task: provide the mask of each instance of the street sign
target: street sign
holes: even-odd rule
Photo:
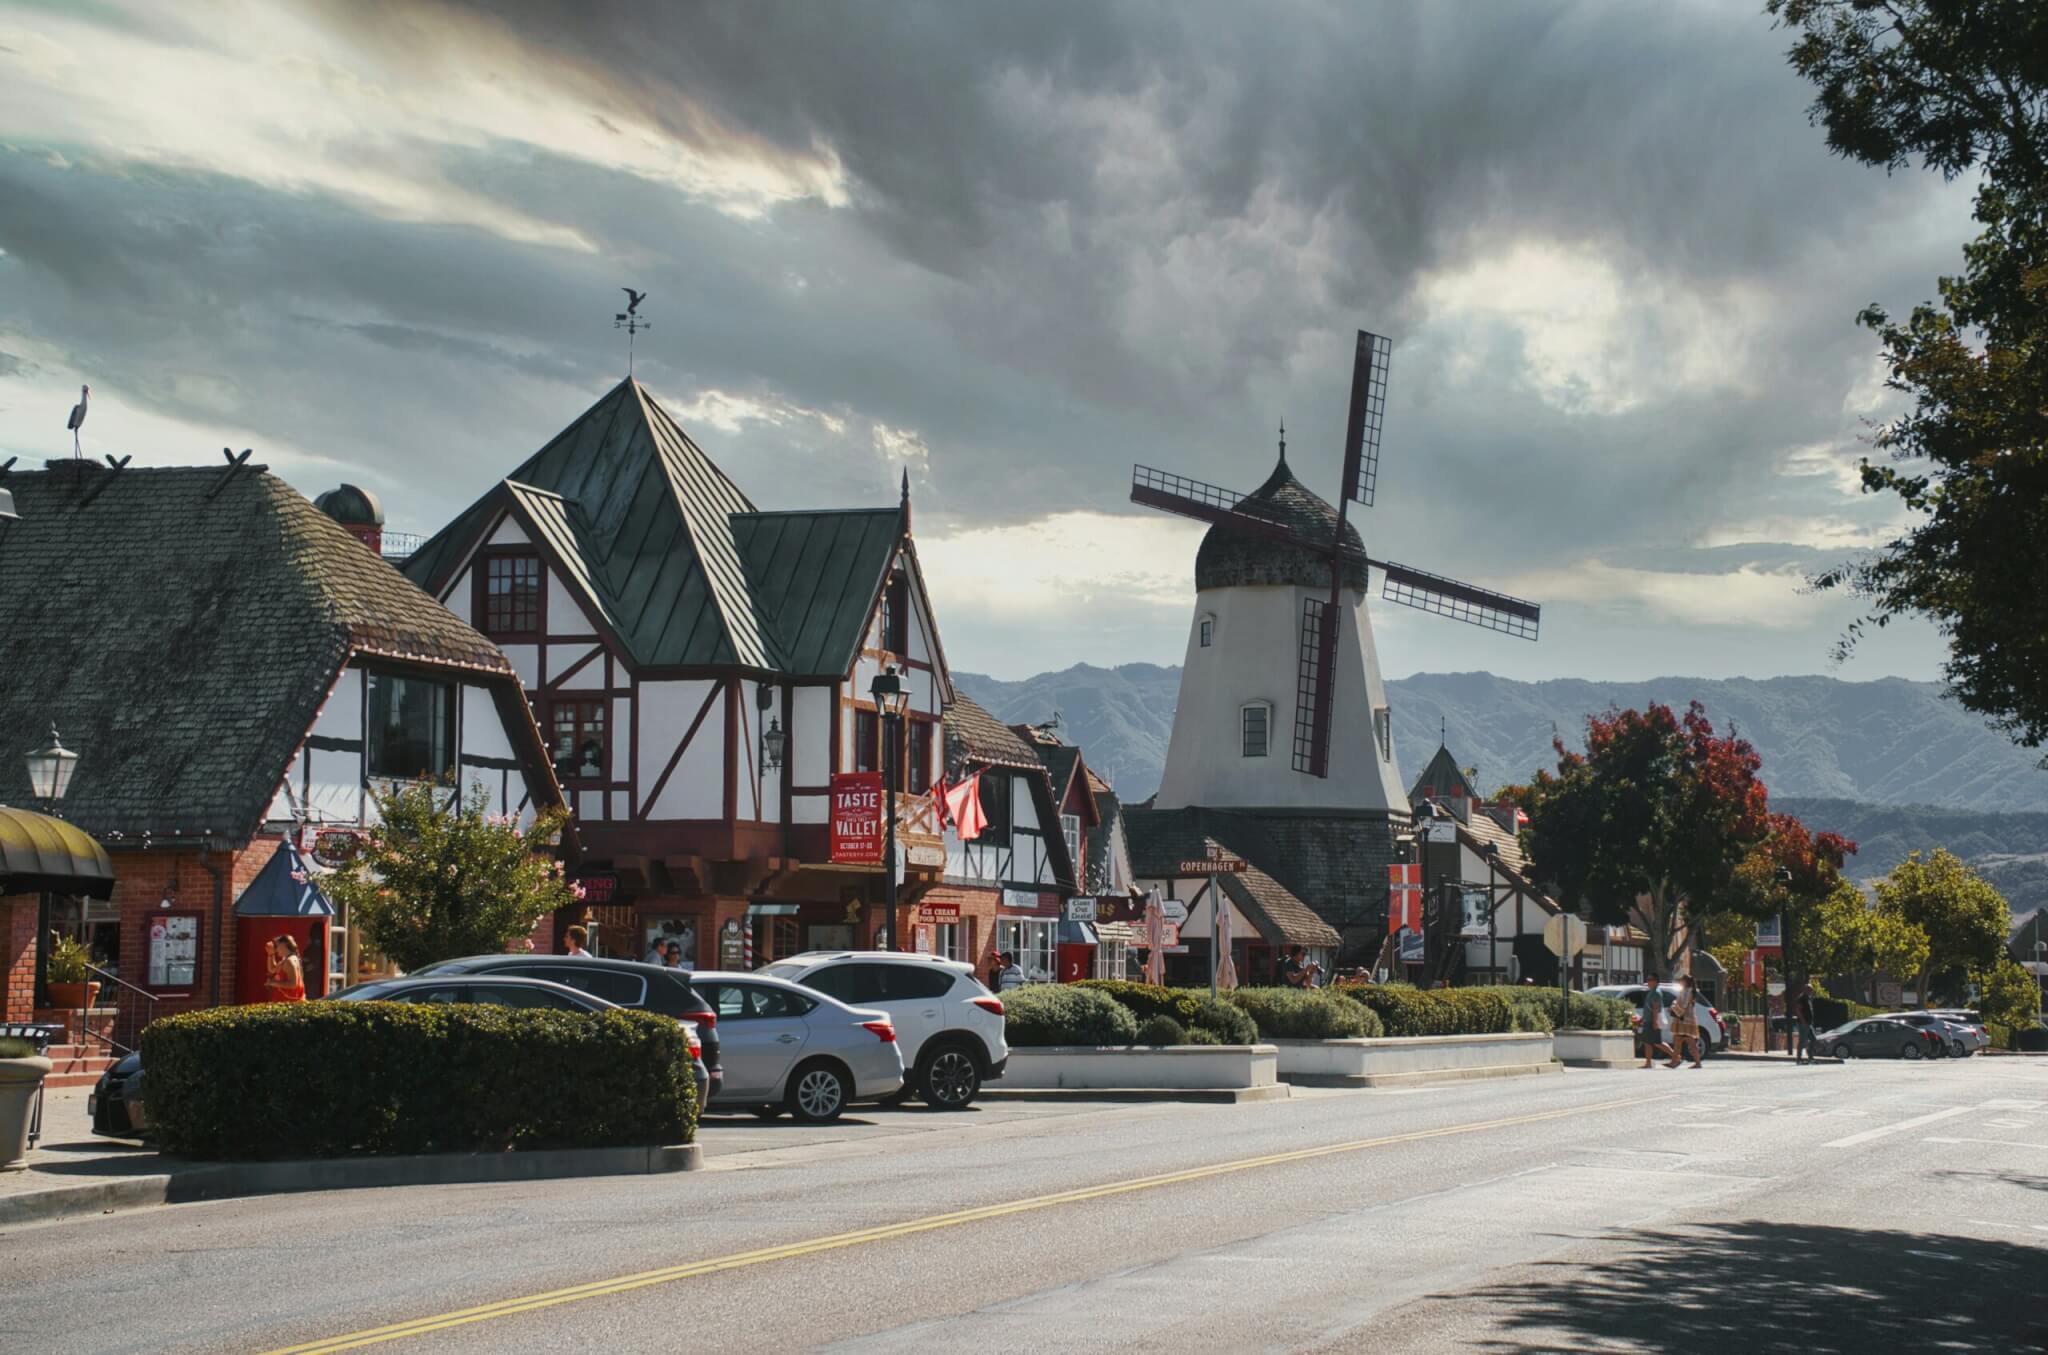
[[[1186,903],[1177,899],[1168,899],[1161,902],[1162,913],[1168,923],[1176,927],[1184,923],[1189,915],[1189,909]]]
[[[1457,822],[1452,819],[1432,819],[1427,823],[1423,840],[1433,843],[1455,843],[1457,839]]]
[[[1068,899],[1066,906],[1066,917],[1069,921],[1093,923],[1097,918],[1097,901],[1092,897]]]
[[[1584,949],[1586,942],[1586,928],[1584,922],[1573,914],[1561,913],[1551,917],[1546,923],[1544,937],[1546,948],[1563,959],[1569,959]]]
[[[1184,859],[1177,863],[1176,876],[1207,876],[1244,873],[1250,864],[1241,858],[1222,858],[1206,857],[1199,859]]]
[[[1399,958],[1403,964],[1417,964],[1424,963],[1426,959],[1426,937],[1421,931],[1405,930],[1399,936]]]
[[[1781,919],[1773,917],[1759,920],[1756,925],[1756,937],[1755,944],[1758,949],[1775,950],[1780,949],[1782,945]]]

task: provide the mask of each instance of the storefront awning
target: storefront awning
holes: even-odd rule
[[[237,899],[234,906],[235,915],[245,917],[333,916],[335,911],[332,904],[315,883],[296,847],[288,840],[278,850]]]
[[[105,849],[87,833],[60,819],[28,811],[0,807],[0,894],[42,892],[76,893],[103,900],[112,897],[115,872]]]

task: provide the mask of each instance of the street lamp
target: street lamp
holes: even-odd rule
[[[63,747],[53,722],[51,726],[48,745],[30,752],[25,759],[33,795],[52,806],[64,798],[78,759],[77,754]]]
[[[788,737],[780,726],[778,718],[772,718],[760,736],[761,765],[764,771],[776,771],[782,767]],[[759,688],[758,703],[761,713],[766,714],[771,709],[774,698],[774,690],[764,684]]]
[[[896,951],[897,872],[896,867],[896,799],[899,777],[899,730],[908,698],[897,669],[891,665],[873,679],[870,691],[881,720],[884,775],[886,792],[884,861],[886,876],[886,904],[881,948],[886,951]]]

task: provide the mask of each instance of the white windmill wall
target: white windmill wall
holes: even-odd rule
[[[1327,591],[1283,586],[1235,586],[1198,591],[1166,763],[1156,803],[1162,809],[1187,807],[1407,811],[1407,801],[1390,740],[1384,750],[1375,734],[1375,712],[1386,709],[1386,699],[1363,592],[1349,590],[1334,665],[1336,682],[1328,778],[1294,770],[1293,745],[1303,607],[1307,598],[1327,598]],[[1243,706],[1258,701],[1272,707],[1270,748],[1264,758],[1243,757],[1239,718]],[[1203,619],[1213,621],[1211,645],[1200,645]]]

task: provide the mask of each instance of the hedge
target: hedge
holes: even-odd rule
[[[1274,987],[1237,989],[1227,994],[1228,1000],[1253,1019],[1259,1036],[1266,1039],[1313,1040],[1377,1037],[1382,1034],[1382,1024],[1374,1011],[1331,990]]]
[[[1129,1009],[1105,993],[1077,984],[1041,984],[1007,990],[1003,995],[1006,1040],[1012,1047],[1089,1046],[1129,1046],[1137,1038],[1138,1021]]]
[[[1514,1008],[1495,992],[1472,988],[1423,991],[1400,985],[1380,984],[1338,990],[1377,1014],[1388,1037],[1507,1033],[1516,1029]]]
[[[1254,1019],[1232,1002],[1220,996],[1214,999],[1202,994],[1198,999],[1198,1008],[1190,1027],[1190,1034],[1205,1031],[1217,1037],[1217,1043],[1229,1045],[1248,1045],[1258,1042],[1259,1031]]]
[[[1158,1047],[1178,1046],[1187,1043],[1188,1031],[1171,1017],[1163,1015],[1156,1015],[1139,1022],[1133,1042],[1139,1046]]]
[[[1618,999],[1573,992],[1568,1000],[1555,988],[1531,985],[1496,985],[1448,990],[1457,993],[1477,992],[1495,994],[1507,1001],[1514,1010],[1516,1030],[1547,1033],[1559,1028],[1602,1030],[1630,1030],[1635,1007]]]
[[[222,1008],[163,1018],[148,1025],[142,1039],[149,1115],[164,1150],[193,1157],[230,1160],[679,1143],[692,1139],[697,1115],[693,1069],[685,1034],[674,1020],[642,1012],[573,1013],[488,1006],[321,1001]]]
[[[1994,1048],[2023,1052],[2048,1052],[2048,1028],[2038,1025],[2027,1027],[2009,1026],[1997,1023],[1987,1023],[1986,1029]]]
[[[1156,1015],[1167,1015],[1183,1026],[1192,1024],[1206,994],[1125,980],[1084,980],[1069,986],[1105,994],[1126,1008],[1139,1020]]]

